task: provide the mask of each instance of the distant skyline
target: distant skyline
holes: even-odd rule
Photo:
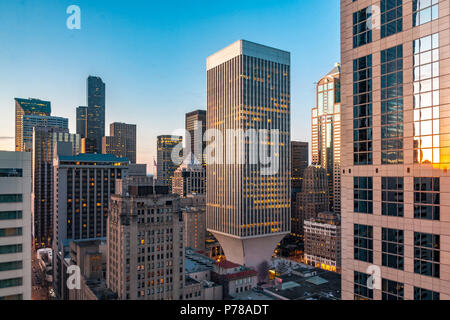
[[[0,104],[2,112],[0,119],[0,150],[14,150],[14,98],[35,98],[52,101],[52,115],[69,118],[70,132],[76,133],[76,107],[86,105],[86,80],[89,75],[100,76],[106,85],[106,128],[113,122],[123,122],[137,125],[137,163],[148,163],[148,172],[153,174],[153,160],[156,156],[156,137],[160,135],[179,134],[184,129],[185,113],[198,109],[206,109],[206,57],[240,39],[244,39],[291,52],[292,140],[311,141],[311,109],[315,104],[315,83],[332,69],[335,62],[339,62],[339,49],[340,29],[338,1],[275,0],[166,2],[138,1],[119,2],[102,0],[62,1],[23,0],[23,1],[0,1],[0,69],[2,73],[0,80]],[[74,3],[81,8],[81,30],[66,29],[66,8]]]

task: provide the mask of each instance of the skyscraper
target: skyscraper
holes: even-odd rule
[[[328,182],[326,170],[320,166],[316,165],[310,165],[304,172],[304,177],[302,183],[302,191],[297,194],[296,202],[298,203],[298,210],[293,217],[292,233],[297,235],[304,236],[304,221],[316,217],[320,213],[328,210],[329,197],[328,194]]]
[[[31,153],[0,151],[0,267],[0,300],[31,300],[32,289],[31,270],[31,211],[30,207],[31,201],[30,197],[31,193]]]
[[[291,184],[292,192],[295,193],[301,191],[302,182],[305,169],[309,166],[309,143],[307,142],[295,141],[291,141],[291,159],[292,173]]]
[[[72,144],[68,142],[58,142],[54,158],[53,174],[54,202],[53,228],[54,272],[54,286],[57,297],[64,299],[67,295],[67,289],[65,280],[67,276],[64,270],[64,259],[69,255],[69,240],[94,240],[105,238],[107,234],[107,220],[109,204],[111,195],[115,193],[116,181],[127,174],[129,163],[127,158],[118,158],[112,155],[94,154],[86,154],[72,155]]]
[[[51,247],[53,230],[53,153],[57,142],[71,142],[73,147],[72,152],[77,155],[80,151],[80,136],[76,134],[70,134],[68,129],[41,127],[35,127],[33,134],[32,173],[32,214],[34,226],[33,230],[34,240],[36,247]]]
[[[450,228],[449,223],[450,201],[448,168],[450,164],[450,31],[449,1],[426,1],[420,0],[398,1],[361,1],[341,0],[342,114],[342,132],[353,132],[342,136],[342,299],[394,299],[419,300],[450,299]]]
[[[86,138],[87,134],[87,118],[88,112],[87,114],[88,107],[84,106],[81,106],[76,109],[76,133],[80,135],[80,138]]]
[[[36,99],[27,99],[15,98],[15,151],[31,151],[33,128],[37,126],[51,127],[68,128],[68,118],[51,117],[51,103],[48,101],[44,101]]]
[[[89,76],[87,79],[87,131],[85,153],[101,153],[102,149],[102,137],[105,136],[105,84],[100,77]]]
[[[203,140],[206,129],[206,110],[196,110],[186,114],[185,124],[186,128],[185,129],[189,134],[190,141],[186,141],[186,147],[190,146],[190,152],[194,157],[195,161],[201,164],[206,165],[206,159],[204,155],[204,151],[206,147],[206,141]],[[189,156],[187,153],[185,157]]]
[[[178,160],[182,160],[183,153],[182,146],[182,137],[180,136],[163,135],[157,137],[157,181],[158,185],[170,187],[169,188],[170,191],[172,187],[172,179],[175,171],[178,166],[174,161],[172,157],[174,153],[175,157],[178,157]],[[178,151],[174,151],[175,147],[179,148],[179,153],[175,154]]]
[[[224,250],[227,260],[251,267],[256,267],[265,261],[269,261],[278,242],[290,232],[290,90],[290,53],[244,40],[240,40],[207,58],[207,130],[214,130],[222,135],[222,144],[216,141],[215,155],[207,154],[207,229],[217,238]],[[277,172],[265,173],[266,164],[251,157],[253,153],[261,159],[264,147],[273,152],[274,160],[279,166]],[[264,134],[278,132],[278,140],[269,138]],[[275,149],[275,144],[279,144],[279,150]],[[258,132],[260,140],[254,137]]]
[[[136,125],[132,124],[120,123],[115,122],[110,125],[110,136],[103,137],[102,142],[102,153],[107,154],[112,154],[118,157],[125,157],[129,159],[131,163],[136,163]]]
[[[340,65],[337,63],[331,71],[317,83],[317,103],[316,107],[312,109],[312,162],[325,168],[327,172],[329,189],[329,210],[340,214],[341,188],[341,100]]]

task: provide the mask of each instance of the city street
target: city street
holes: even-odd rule
[[[45,278],[43,273],[40,268],[38,260],[36,256],[36,251],[33,250],[32,259],[32,300],[48,300],[47,293],[48,290],[46,284]]]

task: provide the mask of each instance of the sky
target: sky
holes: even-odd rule
[[[14,97],[35,98],[51,101],[53,116],[69,117],[70,132],[76,130],[75,111],[77,106],[86,105],[86,80],[89,75],[100,76],[106,84],[106,134],[109,134],[109,123],[122,122],[137,124],[137,163],[147,163],[149,173],[153,173],[153,160],[156,156],[156,135],[177,133],[184,128],[185,112],[206,108],[206,57],[240,39],[245,39],[291,52],[291,140],[311,141],[311,108],[316,104],[315,82],[329,72],[340,58],[339,0],[316,1],[308,0],[204,0],[178,1],[130,0],[126,1],[106,0],[0,0],[0,150],[14,150]],[[78,5],[81,11],[81,29],[67,29],[66,22],[70,15],[65,12],[70,5]]]

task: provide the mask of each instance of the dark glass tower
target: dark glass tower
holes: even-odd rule
[[[76,109],[76,133],[80,135],[81,138],[86,138],[87,134],[86,132],[87,128],[87,109],[89,109],[85,106],[81,106]]]
[[[102,149],[102,137],[105,136],[105,84],[100,77],[89,76],[87,80],[87,120],[86,153],[101,153]]]

